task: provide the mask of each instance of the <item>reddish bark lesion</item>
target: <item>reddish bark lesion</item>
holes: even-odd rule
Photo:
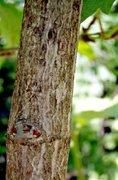
[[[23,145],[34,144],[38,142],[40,142],[44,141],[45,137],[44,131],[43,134],[37,127],[33,125],[22,121],[18,121],[18,123],[17,121],[13,127],[12,126],[11,132],[7,134],[8,140],[9,138],[12,142],[16,142]]]

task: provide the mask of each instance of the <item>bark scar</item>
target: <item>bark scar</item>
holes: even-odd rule
[[[47,136],[45,131],[42,129],[40,130],[36,127],[31,124],[28,124],[21,121],[20,121],[16,123],[13,127],[10,133],[7,134],[7,138],[11,141],[16,143],[17,144],[26,145],[28,146],[41,144],[45,143],[49,143],[53,142],[57,140],[61,140],[63,139],[67,140],[67,138],[70,142],[70,135],[68,134],[61,136],[63,135],[59,135]]]
[[[40,130],[35,126],[34,125],[21,120],[17,122],[16,122],[12,128],[10,133],[7,134],[7,137],[12,141],[14,141],[23,145],[26,145],[38,142],[40,142],[44,141],[45,138],[46,140],[46,136],[44,130],[40,129],[42,130]]]

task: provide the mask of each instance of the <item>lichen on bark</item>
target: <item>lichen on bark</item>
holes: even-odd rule
[[[52,179],[59,180],[57,179],[64,180],[66,175],[70,139],[71,115],[71,103],[72,99],[73,83],[75,67],[76,49],[78,38],[79,23],[81,8],[81,0],[69,0],[71,1],[63,0],[26,0],[25,4],[22,29],[20,47],[18,55],[17,69],[15,87],[12,100],[12,106],[9,121],[7,136],[7,180],[30,180],[42,180]],[[22,134],[19,129],[18,124],[22,124]]]

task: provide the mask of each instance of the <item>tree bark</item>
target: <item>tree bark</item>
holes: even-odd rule
[[[77,44],[81,9],[81,0],[26,0],[25,4],[22,29],[20,47],[18,55],[17,69],[15,87],[12,100],[12,106],[9,121],[7,135],[7,172],[6,179],[9,180],[52,180],[52,179],[59,180],[64,180],[66,176],[70,137],[71,115],[71,107],[74,73],[75,69],[76,49]]]

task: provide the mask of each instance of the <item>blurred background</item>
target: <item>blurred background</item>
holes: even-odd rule
[[[72,138],[70,146],[71,146],[68,165],[68,171],[67,180],[118,180],[118,38],[118,1],[116,0],[113,4],[109,13],[105,14],[98,8],[93,14],[86,15],[86,18],[83,13],[80,34],[80,40],[78,46],[77,63],[75,77],[73,100],[72,125]],[[7,124],[10,110],[11,98],[14,86],[16,67],[17,51],[19,47],[19,43],[21,24],[24,3],[23,0],[0,0],[0,180],[4,180],[5,178],[6,149],[5,145]]]

